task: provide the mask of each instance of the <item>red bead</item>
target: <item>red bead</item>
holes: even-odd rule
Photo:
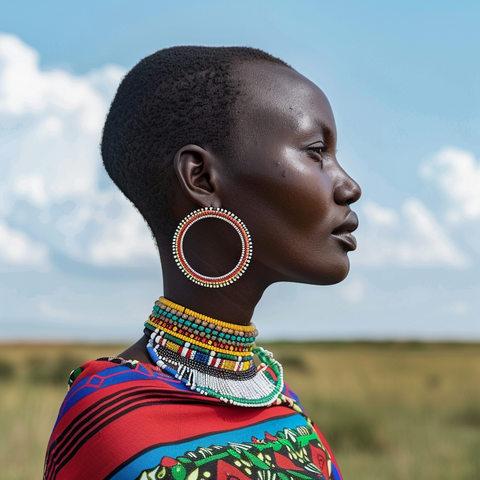
[[[178,461],[170,457],[164,456],[161,461],[160,464],[161,466],[166,467],[172,467],[176,465],[177,465]]]

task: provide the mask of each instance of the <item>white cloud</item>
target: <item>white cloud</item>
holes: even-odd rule
[[[451,310],[454,315],[464,315],[468,313],[470,309],[467,303],[462,301],[457,301],[451,306]]]
[[[41,314],[43,316],[49,319],[65,321],[79,319],[78,316],[67,310],[55,307],[51,305],[47,302],[43,300],[38,302],[38,310]]]
[[[24,232],[10,228],[0,220],[0,263],[8,265],[37,266],[45,265],[48,260],[48,253],[46,247],[38,244],[31,240]]]
[[[405,267],[432,267],[436,266],[465,267],[469,262],[468,258],[460,251],[449,237],[445,230],[432,213],[418,199],[410,198],[405,201],[399,212],[393,209],[388,209],[370,201],[365,202],[362,210],[365,217],[366,223],[359,231],[359,254],[354,257],[354,262],[361,265],[377,266],[386,265],[393,265]]]
[[[144,234],[145,226],[144,222],[137,212],[132,209],[123,209],[120,216],[113,220],[107,218],[101,222],[103,224],[99,238],[89,246],[89,253],[92,263],[99,265],[123,264],[133,259],[140,259],[145,256],[145,251],[149,252],[152,250],[153,240]]]
[[[363,281],[359,278],[355,278],[354,280],[349,280],[340,287],[340,294],[343,299],[350,303],[358,303],[364,300],[365,294],[365,285]]]
[[[104,181],[105,177],[99,153],[101,131],[109,104],[125,71],[118,66],[107,65],[86,75],[76,75],[60,69],[45,71],[39,69],[39,54],[15,36],[0,34],[0,159],[0,220],[16,229],[0,232],[10,242],[13,234],[22,239],[15,249],[10,245],[7,254],[0,255],[0,262],[7,262],[44,261],[48,247],[76,260],[99,265],[127,265],[157,257],[148,229],[138,213],[114,186]],[[43,246],[33,244],[29,236],[42,242]],[[27,243],[32,253],[25,253]]]
[[[452,236],[468,246],[474,251],[480,254],[480,163],[471,152],[451,147],[444,147],[424,161],[420,167],[420,175],[425,179],[433,183],[439,190],[443,202],[439,202],[442,211],[441,215]]]
[[[424,162],[419,169],[422,177],[433,182],[437,185],[447,201],[446,219],[452,224],[457,224],[465,220],[480,220],[480,162],[476,160],[473,154],[467,151],[451,147],[445,147]]]
[[[363,205],[363,210],[369,223],[375,227],[396,227],[400,224],[400,219],[398,214],[395,210],[383,207],[375,203],[370,201],[366,201]]]

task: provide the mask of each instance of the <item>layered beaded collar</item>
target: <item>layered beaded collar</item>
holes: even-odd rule
[[[283,371],[281,366],[273,357],[271,353],[255,345],[255,339],[258,333],[254,325],[242,326],[223,322],[187,309],[161,297],[155,304],[151,315],[145,323],[145,334],[150,337],[147,349],[152,360],[165,372],[182,381],[187,387],[201,394],[217,398],[227,403],[243,406],[266,406],[276,402],[283,389]],[[258,356],[262,363],[256,368],[253,354]],[[267,370],[269,366],[274,376]]]

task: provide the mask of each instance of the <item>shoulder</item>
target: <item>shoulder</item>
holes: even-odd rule
[[[177,380],[166,376],[156,366],[115,359],[101,359],[88,362],[72,372],[70,380],[71,387],[61,407],[47,450],[45,469],[45,479],[76,479],[76,472],[82,472],[82,478],[94,479],[107,477],[105,472],[112,470],[111,461],[115,462],[115,456],[128,457],[133,443],[137,449],[151,442],[152,425],[152,416],[156,417],[156,439],[165,437],[171,428],[171,422],[167,419],[176,417],[172,412],[191,393]]]
[[[116,357],[110,357],[87,362],[72,372],[69,381],[69,391],[65,398],[60,410],[55,428],[60,427],[60,423],[69,423],[87,414],[91,416],[97,411],[102,410],[104,414],[107,408],[115,408],[116,414],[132,412],[136,408],[140,408],[154,398],[156,403],[173,401],[177,398],[194,394],[179,381],[165,374],[156,366],[135,361],[126,360]],[[123,410],[128,404],[128,410]]]

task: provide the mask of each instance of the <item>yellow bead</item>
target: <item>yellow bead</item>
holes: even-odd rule
[[[202,314],[198,313],[174,303],[164,297],[160,297],[158,301],[171,308],[175,309],[186,314],[205,321],[213,324],[219,326],[234,330],[246,332],[252,332],[256,329],[253,323],[247,326],[232,324],[215,319]]]

